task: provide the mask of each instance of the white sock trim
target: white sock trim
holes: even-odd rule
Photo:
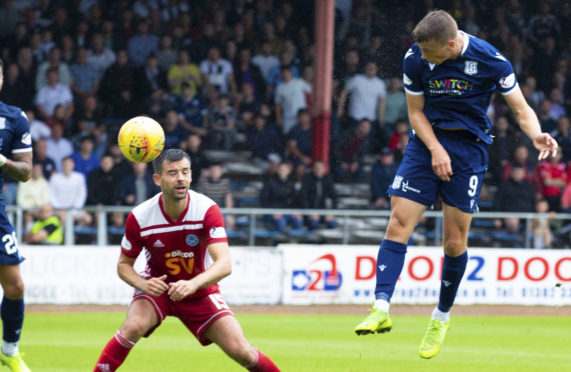
[[[388,301],[381,299],[376,299],[374,303],[373,308],[383,311],[387,313],[388,313],[390,308],[390,304]]]
[[[14,356],[19,354],[19,343],[17,342],[8,342],[4,340],[2,340],[1,350],[4,355],[7,356]]]
[[[436,306],[432,313],[432,319],[437,319],[442,323],[448,322],[450,317],[450,312],[443,312],[438,309]]]

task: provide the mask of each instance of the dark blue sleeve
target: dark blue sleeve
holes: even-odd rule
[[[14,120],[14,135],[12,140],[11,149],[12,153],[32,152],[32,139],[30,133],[30,126],[28,120],[26,116],[23,112],[20,112],[21,115],[17,116]]]
[[[492,62],[491,64],[493,72],[493,77],[498,91],[503,95],[507,95],[513,92],[517,85],[517,79],[514,72],[513,68],[510,62],[502,55],[498,52],[495,52],[495,54],[492,58]]]
[[[424,94],[424,88],[421,77],[422,65],[423,67],[422,61],[420,57],[420,52],[419,48],[415,44],[406,52],[403,63],[403,82],[406,93],[414,95],[420,95]]]

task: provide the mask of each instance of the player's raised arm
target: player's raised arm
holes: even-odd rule
[[[425,102],[425,98],[423,94],[415,95],[406,93],[409,120],[413,129],[431,153],[432,161],[432,168],[435,174],[443,181],[449,181],[452,174],[451,161],[448,154],[436,137],[431,125],[423,111]]]
[[[228,243],[226,242],[221,242],[207,245],[208,251],[213,260],[213,264],[200,274],[189,280],[180,280],[174,283],[170,283],[168,293],[173,301],[178,301],[195,292],[199,289],[207,287],[217,283],[224,278],[231,274],[231,261]]]
[[[131,258],[122,253],[121,252],[117,267],[119,277],[124,281],[133,287],[147,294],[154,296],[159,296],[168,289],[168,285],[165,283],[166,275],[164,275],[158,278],[154,278],[146,279],[140,276],[134,269],[134,264],[137,258]]]
[[[540,124],[536,115],[532,108],[527,103],[518,85],[516,86],[512,92],[503,96],[513,112],[520,127],[527,136],[532,140],[535,147],[539,152],[538,160],[546,159],[551,153],[554,157],[557,152],[558,144],[548,133],[542,133]]]

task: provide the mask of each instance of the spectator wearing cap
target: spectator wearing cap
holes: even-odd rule
[[[304,80],[297,78],[293,78],[291,67],[288,64],[281,67],[283,81],[277,87],[274,101],[277,121],[277,124],[281,126],[282,132],[284,135],[288,135],[290,131],[295,125],[299,110],[307,108],[306,93],[312,92],[312,88]]]
[[[71,156],[74,162],[75,166],[74,170],[82,174],[85,178],[87,180],[89,173],[93,170],[98,168],[100,164],[99,158],[95,155],[94,150],[94,138],[91,136],[84,136],[80,141],[79,149],[73,152]]]
[[[134,67],[143,67],[148,56],[158,50],[158,37],[149,33],[149,26],[146,20],[142,19],[138,24],[137,29],[137,34],[130,39],[127,44],[127,48],[129,55],[129,59]]]
[[[391,149],[385,146],[380,153],[377,162],[373,165],[370,176],[370,183],[372,208],[385,210],[390,209],[390,201],[387,191],[395,176],[398,168],[398,164],[395,161],[394,155]]]

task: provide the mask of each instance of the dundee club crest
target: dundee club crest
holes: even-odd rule
[[[465,64],[464,73],[468,75],[474,75],[478,73],[478,62],[476,61],[471,61],[467,60],[469,61],[465,61]]]

